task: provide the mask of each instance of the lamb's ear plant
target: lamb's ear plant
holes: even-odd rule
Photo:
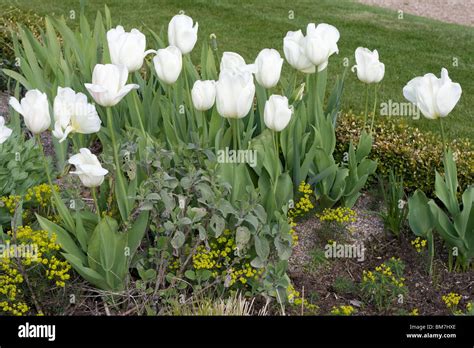
[[[448,149],[443,160],[445,172],[443,177],[440,173],[436,172],[435,186],[435,194],[439,201],[435,201],[434,199],[428,200],[426,195],[418,189],[409,201],[409,221],[412,231],[417,235],[426,238],[432,247],[432,230],[436,231],[447,245],[449,254],[449,269],[461,270],[465,271],[470,268],[474,257],[474,187],[472,186],[466,189],[462,195],[462,202],[458,202],[458,186],[456,164],[453,157],[452,151]],[[456,257],[454,264],[453,257]]]

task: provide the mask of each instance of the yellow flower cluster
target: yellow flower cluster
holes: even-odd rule
[[[391,283],[397,287],[401,288],[405,286],[404,282],[405,278],[401,277],[397,277],[392,271],[391,267],[386,265],[387,264],[383,263],[381,265],[376,267],[374,271],[363,271],[363,282],[370,282],[374,283],[378,280],[381,280],[387,277]]]
[[[331,311],[331,314],[336,315],[341,315],[348,316],[356,312],[356,311],[354,307],[349,305],[342,305],[338,307],[334,306]]]
[[[303,181],[304,182],[301,182],[298,188],[298,192],[302,193],[302,195],[299,199],[295,204],[294,208],[291,211],[293,217],[303,215],[308,212],[314,208],[314,206],[311,200],[311,195],[313,194],[313,190],[311,188],[310,184],[308,184]]]
[[[310,185],[302,181],[298,188],[298,192],[302,194],[302,195],[292,208],[288,212],[288,222],[291,228],[290,231],[293,246],[297,245],[299,239],[295,229],[296,225],[295,219],[298,217],[303,215],[313,209],[314,209],[314,205],[311,199],[313,192]]]
[[[248,263],[234,264],[231,268],[230,266],[234,260],[234,252],[237,248],[235,240],[232,236],[231,231],[227,229],[221,236],[210,241],[209,248],[201,245],[196,249],[196,254],[192,256],[194,270],[204,269],[212,271],[212,277],[215,278],[222,276],[222,278],[227,280],[227,284],[231,286],[238,282],[245,285],[249,279],[256,279],[263,273],[263,269],[259,270],[255,269]]]
[[[215,269],[221,269],[225,264],[230,262],[232,253],[236,248],[235,240],[230,237],[230,231],[226,230],[223,235],[211,242],[209,249],[202,245],[198,246],[196,254],[192,256],[193,261],[193,265],[196,270],[201,269],[206,269],[210,270]]]
[[[4,205],[10,213],[10,214],[14,214],[17,204],[20,202],[21,198],[21,196],[17,195],[10,195],[8,196],[4,196],[0,197],[0,200]]]
[[[251,263],[245,263],[242,267],[241,269],[236,269],[230,268],[228,272],[227,273],[230,277],[229,286],[233,286],[236,282],[240,282],[242,284],[246,284],[249,278],[250,279],[258,279],[258,277],[264,272],[263,268],[258,270],[254,268],[249,264]]]
[[[20,226],[16,232],[16,239],[26,245],[32,245],[37,247],[36,253],[29,255],[21,261],[25,266],[29,266],[33,264],[41,264],[47,268],[45,273],[48,279],[55,281],[55,284],[60,287],[64,287],[66,280],[70,279],[69,272],[71,268],[70,264],[66,261],[61,261],[53,254],[61,249],[57,241],[57,237],[54,233],[50,238],[47,231],[41,230],[34,231],[30,226]],[[8,234],[13,237],[13,233],[9,230]]]
[[[419,316],[419,310],[416,308],[415,308],[408,314],[411,316]]]
[[[299,237],[298,236],[296,232],[295,228],[297,225],[295,221],[294,223],[294,218],[292,217],[288,217],[288,223],[290,226],[290,230],[289,232],[292,238],[292,245],[295,246],[298,244]]]
[[[53,255],[50,260],[43,258],[43,264],[47,264],[48,268],[45,273],[49,280],[55,280],[55,284],[60,287],[65,287],[65,281],[70,279],[69,271],[71,267],[67,261],[60,261]]]
[[[42,230],[34,230],[29,226],[19,226],[15,233],[9,230],[6,234],[14,240],[14,244],[9,240],[4,241],[8,244],[12,243],[9,249],[5,250],[0,256],[0,311],[14,315],[23,315],[29,311],[29,306],[20,298],[23,294],[22,287],[24,282],[24,278],[21,272],[26,272],[31,280],[34,276],[38,277],[39,271],[41,280],[45,278],[52,281],[59,287],[64,287],[66,280],[70,279],[70,273],[71,266],[65,261],[59,260],[56,256],[60,248],[56,241],[56,235],[49,236],[47,232]],[[20,256],[15,254],[15,248],[18,253],[19,245],[24,253]],[[45,275],[40,275],[43,270]],[[23,271],[19,272],[21,266]],[[14,255],[19,257],[12,257]]]
[[[445,304],[448,308],[456,308],[460,301],[461,301],[462,297],[461,295],[453,292],[450,293],[442,296],[442,299]]]
[[[179,269],[181,264],[179,259],[177,258],[176,258],[172,261],[171,261],[168,267],[170,271],[175,271]]]
[[[419,237],[415,238],[417,239],[411,241],[411,245],[415,248],[417,252],[421,252],[426,246],[427,244],[427,240],[423,239]]]
[[[356,220],[356,215],[357,215],[355,211],[349,208],[345,207],[340,207],[336,208],[328,208],[324,209],[323,213],[315,215],[322,221],[330,222],[335,221],[341,224],[355,222]]]
[[[1,196],[0,200],[11,214],[14,214],[17,205],[23,198],[25,203],[30,203],[34,204],[39,207],[44,208],[48,207],[51,201],[52,191],[50,185],[46,184],[41,184],[36,186],[29,188],[24,196],[17,195]],[[27,209],[23,214],[23,218],[25,218],[29,215]],[[54,184],[54,189],[57,193],[59,190],[59,186]]]
[[[6,257],[4,253],[0,259],[0,309],[3,313],[19,316],[26,313],[29,308],[25,303],[17,300],[17,296],[22,294],[21,285],[23,283],[24,279],[20,272],[12,265],[11,258]]]
[[[315,312],[318,308],[318,306],[307,301],[307,299],[303,299],[300,294],[300,292],[296,290],[292,284],[290,284],[287,288],[287,299],[290,304],[297,306],[302,306],[308,310],[312,312]]]
[[[42,207],[46,207],[50,203],[52,194],[51,186],[48,184],[41,184],[28,189],[25,195],[25,202],[33,202],[37,204]],[[59,186],[54,184],[54,190],[59,193]]]
[[[25,314],[28,312],[29,308],[27,304],[23,302],[10,303],[7,301],[0,301],[0,310],[4,312],[5,313],[9,313],[14,316],[20,316]]]

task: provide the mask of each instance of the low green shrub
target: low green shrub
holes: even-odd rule
[[[30,29],[33,35],[37,38],[41,36],[41,28],[43,25],[43,17],[42,17],[31,11],[26,11],[10,5],[0,4],[0,13],[2,14],[0,17],[0,68],[5,68],[13,70],[18,70],[18,62],[15,55],[14,46],[12,38],[12,32],[18,33],[20,25],[22,25]],[[0,90],[4,90],[8,89],[8,77],[0,70]]]
[[[403,176],[405,189],[409,192],[414,192],[417,188],[424,191],[429,197],[434,197],[435,170],[441,171],[442,167],[442,144],[441,137],[429,132],[422,132],[418,129],[410,126],[406,123],[395,118],[383,118],[377,117],[373,134],[374,138],[373,147],[368,157],[378,161],[377,171],[387,178],[392,167],[396,176]],[[468,139],[456,139],[450,142],[450,146],[453,150],[458,172],[459,186],[463,192],[474,180],[474,144]],[[337,142],[336,148],[337,158],[342,159],[348,150],[350,140],[357,142],[359,138],[363,123],[362,117],[358,117],[352,113],[348,113],[338,119],[338,125],[336,130]]]

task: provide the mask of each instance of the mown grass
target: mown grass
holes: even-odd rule
[[[402,93],[403,85],[413,77],[430,72],[439,75],[442,66],[448,68],[451,78],[462,85],[463,95],[460,102],[446,122],[447,133],[450,138],[467,137],[472,138],[474,133],[473,119],[474,69],[474,28],[440,22],[406,14],[399,20],[397,12],[363,5],[347,0],[301,0],[290,2],[283,0],[256,0],[242,1],[220,0],[186,0],[174,1],[128,0],[114,1],[94,0],[86,3],[85,12],[90,19],[107,3],[112,13],[114,24],[123,24],[128,31],[133,26],[144,30],[146,26],[157,31],[165,29],[170,18],[182,9],[199,22],[199,35],[201,41],[213,32],[217,35],[220,52],[229,50],[239,52],[249,61],[253,60],[263,47],[274,47],[282,53],[282,40],[288,30],[305,29],[307,22],[325,22],[335,25],[341,33],[339,56],[331,58],[329,69],[332,77],[343,72],[344,58],[349,58],[349,66],[354,65],[353,51],[359,46],[377,48],[386,67],[386,74],[379,92],[379,102],[391,100],[395,102],[405,102]],[[24,9],[31,9],[37,13],[69,16],[71,9],[79,13],[80,0],[36,0],[0,0],[0,4],[11,4]],[[362,113],[365,107],[365,86],[358,81],[355,75],[348,71],[342,109]],[[438,123],[423,119],[408,121],[423,130],[439,131]],[[77,21],[77,14],[75,20],[67,19],[73,26]],[[458,67],[452,65],[455,57],[458,61]],[[289,66],[285,64],[284,73],[289,72]]]

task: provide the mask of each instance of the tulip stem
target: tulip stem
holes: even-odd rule
[[[233,150],[238,150],[240,147],[240,140],[238,136],[239,128],[239,120],[235,118],[229,118],[229,121],[232,132],[232,138]]]
[[[144,127],[142,118],[139,110],[138,103],[138,93],[137,91],[133,91],[132,94],[133,99],[137,115],[139,122],[140,127],[144,138],[146,141],[146,134],[147,134]]]
[[[41,140],[40,136],[39,134],[35,134],[36,139],[38,144],[38,146],[43,158],[43,164],[46,174],[48,181],[51,187],[51,190],[55,190],[54,189],[51,177],[47,163],[47,160]]]
[[[276,170],[275,175],[274,189],[274,193],[276,192],[276,188],[278,179],[279,169],[280,164],[279,153],[278,139],[278,135],[276,131],[272,131],[272,135],[273,141],[276,157],[276,161],[275,166]]]
[[[115,135],[115,132],[113,128],[112,113],[112,111],[110,107],[106,107],[107,119],[107,127],[109,131],[110,137],[112,142],[113,154],[115,164],[117,173],[119,173],[120,169],[120,165],[118,157],[118,150],[117,143]]]
[[[35,134],[36,140],[38,144],[39,149],[42,155],[44,168],[50,187],[52,195],[53,196],[55,200],[59,200],[59,198],[55,189],[53,185],[52,179],[50,174],[46,156],[44,150],[43,146],[41,141],[40,134]]]
[[[439,117],[440,123],[441,133],[443,145],[443,149],[444,155],[446,152],[446,140],[444,127],[442,117]]]
[[[237,135],[238,149],[242,148],[241,147],[240,134],[240,119],[237,118],[236,121]]]
[[[368,104],[369,88],[369,84],[367,84],[366,91],[366,100],[365,105],[364,122],[364,128],[365,130],[368,114]]]
[[[377,104],[377,84],[375,84],[374,93],[375,96],[374,105],[371,124],[370,130],[370,133],[372,133],[374,122],[376,112]]]
[[[94,202],[99,222],[100,222],[101,218],[101,215],[99,206],[97,197],[96,188],[97,187],[92,187],[91,189],[92,195]]]

